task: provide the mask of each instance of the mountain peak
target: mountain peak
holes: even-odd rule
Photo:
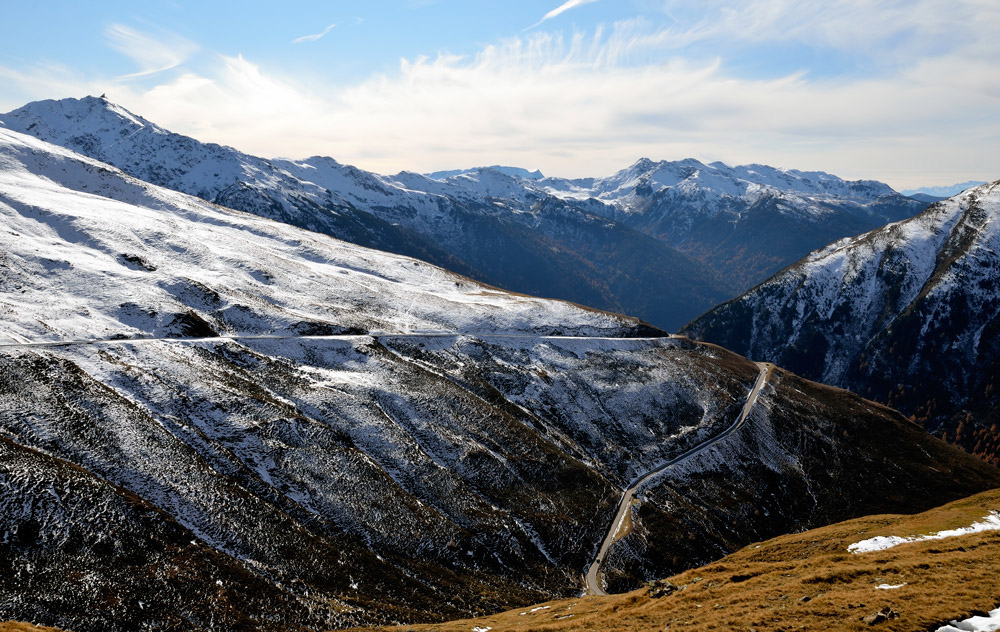
[[[120,142],[124,137],[132,135],[142,130],[158,134],[168,134],[165,130],[102,96],[98,97],[93,96],[36,101],[0,116],[9,129],[24,133],[92,155],[100,148],[108,148]],[[107,161],[108,156],[98,151],[96,158]]]

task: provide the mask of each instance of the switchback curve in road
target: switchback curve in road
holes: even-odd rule
[[[601,584],[602,567],[610,550],[623,526],[635,495],[641,486],[668,468],[687,460],[700,453],[737,430],[744,424],[773,366],[768,363],[757,363],[759,374],[736,421],[718,435],[709,438],[676,457],[664,463],[633,481],[631,485],[623,491],[614,519],[598,551],[585,576],[586,582],[585,594],[598,595],[607,595]]]

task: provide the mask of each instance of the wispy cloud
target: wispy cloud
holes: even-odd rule
[[[402,61],[396,70],[350,85],[325,85],[239,57],[213,57],[217,62],[160,77],[152,90],[131,81],[95,81],[75,89],[66,84],[79,75],[35,68],[16,75],[0,71],[14,89],[0,96],[12,108],[11,93],[43,98],[58,94],[101,93],[164,126],[206,141],[225,143],[259,155],[303,156],[323,153],[374,171],[431,170],[478,164],[531,164],[553,175],[604,175],[642,156],[674,159],[689,157],[735,163],[762,162],[797,168],[827,170],[843,176],[881,178],[898,187],[950,180],[999,178],[1000,87],[990,80],[1000,60],[1000,5],[982,0],[886,0],[877,4],[859,0],[788,0],[787,8],[811,2],[813,23],[806,24],[806,13],[788,17],[767,7],[782,0],[747,0],[736,12],[720,0],[704,0],[710,9],[682,15],[684,0],[670,0],[680,17],[667,23],[637,20],[623,21],[584,33],[535,33],[489,44],[470,56],[417,57]],[[828,49],[855,51],[860,61],[893,60],[873,73],[847,73],[819,78],[802,71],[744,77],[729,61],[759,42],[803,42]]]
[[[595,2],[598,0],[568,0],[561,5],[545,14],[538,22],[531,26],[524,29],[526,31],[536,27],[549,20],[558,16],[565,12],[577,7]]]
[[[320,39],[329,33],[332,29],[338,26],[334,23],[328,26],[322,31],[320,33],[305,35],[292,40],[292,44],[297,44],[315,41]]]
[[[175,68],[189,59],[199,48],[196,44],[174,33],[168,32],[161,32],[154,34],[143,32],[122,24],[115,23],[108,26],[104,33],[106,41],[112,48],[129,57],[140,67],[139,71],[126,75],[122,79],[143,77]]]

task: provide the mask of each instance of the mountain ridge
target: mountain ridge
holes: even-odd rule
[[[919,420],[931,430],[996,463],[1000,463],[993,377],[1000,338],[997,331],[1000,260],[997,255],[1000,242],[995,221],[1000,214],[1000,182],[979,186],[933,206],[920,215],[855,238],[844,239],[819,250],[744,295],[721,305],[685,327],[685,332],[694,337],[716,342],[752,357],[778,362],[812,379],[844,387],[897,408]]]

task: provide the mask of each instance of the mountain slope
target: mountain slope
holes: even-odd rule
[[[731,426],[758,374],[756,364],[716,347],[663,336],[635,319],[500,291],[404,257],[382,253],[221,207],[133,179],[109,166],[15,132],[0,130],[0,506],[0,617],[80,631],[171,627],[192,630],[287,630],[454,618],[577,593],[626,483]],[[922,507],[1000,484],[1000,472],[933,439],[886,408],[779,373],[769,381],[746,426],[714,444],[710,453],[651,482],[632,512],[633,530],[611,551],[607,587],[620,589],[718,557],[756,538],[868,512]]]
[[[994,531],[920,543],[910,543],[881,552],[851,555],[847,547],[869,536],[908,536],[966,527],[1000,511],[1000,491],[990,491],[918,515],[882,515],[866,517],[755,544],[707,566],[694,569],[628,594],[549,602],[483,618],[408,628],[416,631],[465,632],[469,630],[636,631],[671,629],[725,630],[771,630],[794,629],[818,632],[880,629],[896,631],[935,630],[951,622],[993,610],[1000,605],[1000,593],[991,570],[1000,564],[1000,533]],[[890,614],[880,619],[875,615],[886,608]],[[991,629],[959,626],[950,630]]]
[[[684,330],[696,338],[712,341],[754,358],[771,360],[810,378],[850,389],[903,411],[934,431],[995,463],[1000,463],[1000,419],[996,415],[1000,368],[1000,222],[1000,183],[978,187],[934,206],[915,218],[827,246],[737,299],[724,304],[688,325]]]
[[[563,299],[610,310],[638,315],[662,328],[674,328],[731,295],[717,275],[665,244],[595,213],[593,204],[566,204],[536,188],[525,188],[528,181],[491,168],[457,175],[443,182],[408,172],[388,178],[317,156],[301,161],[264,159],[169,132],[106,100],[89,97],[34,103],[0,116],[7,128],[27,133],[111,164],[138,178],[226,206],[386,251],[412,256],[509,290]]]

